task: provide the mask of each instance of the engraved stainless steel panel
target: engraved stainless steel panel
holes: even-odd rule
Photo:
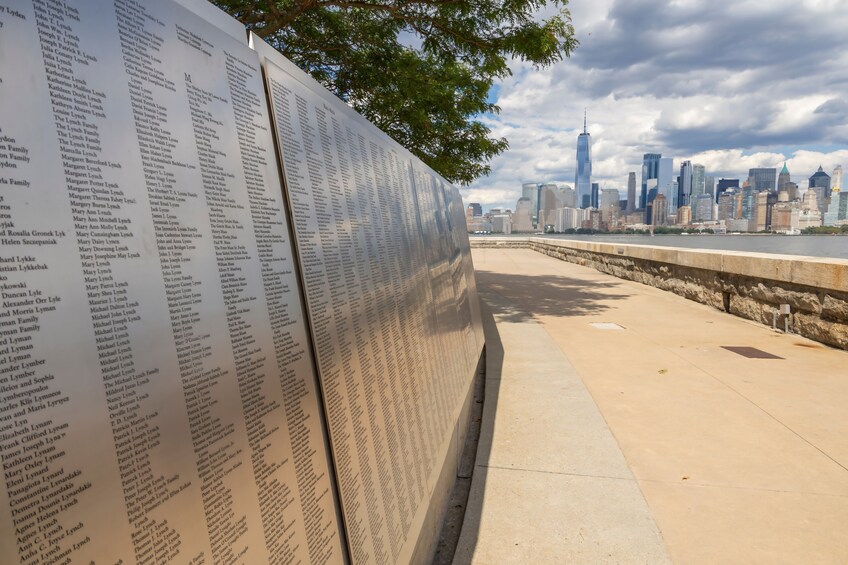
[[[274,117],[319,372],[351,559],[356,563],[409,563],[421,532],[439,474],[444,467],[451,438],[482,347],[474,325],[476,290],[468,283],[470,260],[464,217],[455,215],[459,193],[419,160],[253,35],[250,42],[262,57]]]
[[[12,0],[0,5],[0,360],[0,454],[5,472],[0,491],[0,563],[126,563],[339,562],[343,557],[313,367],[284,209],[262,78],[256,54],[241,42],[180,6],[166,0],[62,2]]]

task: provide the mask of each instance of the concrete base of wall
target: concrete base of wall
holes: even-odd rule
[[[472,247],[528,248],[552,257],[590,267],[604,273],[656,287],[744,318],[781,329],[787,326],[790,332],[848,351],[848,261],[777,255],[706,251],[675,248],[574,241],[540,237],[536,238],[471,238]],[[790,309],[788,316],[779,313],[781,304],[788,304]]]

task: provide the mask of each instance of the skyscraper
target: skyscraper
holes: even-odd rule
[[[540,189],[541,187],[541,183],[524,183],[522,186],[522,197],[529,199],[531,204],[531,215],[538,216]]]
[[[575,188],[577,195],[578,205],[584,208],[591,206],[591,175],[592,171],[591,152],[591,137],[587,130],[586,115],[584,111],[584,128],[583,133],[579,134],[577,142],[577,169],[575,177]]]
[[[831,180],[831,190],[837,190],[841,192],[843,187],[843,170],[842,165],[838,165],[834,168]]]
[[[650,224],[657,226],[661,226],[666,224],[668,219],[668,205],[666,196],[659,192],[651,204],[652,214],[651,212]]]
[[[790,174],[785,161],[783,167],[778,177],[777,184],[777,189],[779,193],[782,190],[787,190],[786,186],[791,180]]]
[[[703,194],[706,192],[706,186],[705,167],[700,164],[692,164],[692,184],[690,201],[694,200],[694,198]],[[694,202],[689,202],[693,204],[693,213],[694,211]]]
[[[599,208],[599,183],[593,182],[591,185],[591,198],[590,207],[595,208]]]
[[[736,188],[738,193],[739,183],[739,179],[727,179],[723,178],[719,179],[716,190],[716,201],[718,202],[722,194],[731,188]]]
[[[636,198],[636,172],[630,172],[628,178],[627,201],[626,213],[632,213],[636,208],[635,200]]]
[[[774,168],[751,168],[749,171],[749,177],[752,189],[756,192],[767,190],[773,192],[776,190],[776,182],[777,170]]]
[[[649,153],[643,155],[643,163],[642,168],[640,202],[639,207],[645,210],[648,202],[648,195],[651,189],[657,187],[659,169],[659,165],[662,155]],[[651,220],[646,216],[645,221]]]
[[[669,157],[665,157],[660,159],[657,172],[657,188],[658,194],[662,194],[666,197],[666,201],[665,205],[669,208],[669,213],[673,213],[676,209],[675,201],[677,195],[674,187],[673,164],[673,159]]]
[[[827,209],[829,202],[831,187],[831,177],[823,171],[823,167],[821,165],[817,171],[809,179],[809,188],[816,193],[817,201],[820,212],[824,213]]]
[[[693,167],[691,161],[687,160],[681,164],[680,171],[680,175],[678,181],[678,201],[677,206],[689,206],[692,194],[692,169]]]

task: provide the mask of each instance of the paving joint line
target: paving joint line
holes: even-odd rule
[[[536,469],[530,469],[518,467],[508,467],[493,465],[478,464],[475,466],[484,468],[493,469],[526,472],[545,474],[571,476],[585,478],[591,478],[615,480],[634,482],[638,480],[634,477],[629,478],[601,475],[596,475],[568,472],[552,471]]]

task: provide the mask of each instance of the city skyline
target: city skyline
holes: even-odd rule
[[[589,107],[588,132],[592,134],[593,182],[626,192],[629,171],[640,171],[644,153],[658,153],[675,158],[675,170],[684,159],[701,164],[716,178],[744,178],[750,168],[782,168],[785,160],[792,171],[805,178],[822,165],[827,172],[848,159],[848,105],[842,93],[848,81],[844,68],[848,63],[848,36],[840,32],[848,23],[848,12],[835,4],[771,2],[766,5],[741,2],[728,7],[700,1],[673,4],[651,1],[630,2],[577,0],[569,4],[581,44],[571,58],[541,72],[520,63],[512,64],[513,75],[499,84],[490,94],[502,110],[500,115],[483,117],[495,135],[508,137],[512,149],[492,162],[492,174],[461,190],[466,200],[483,203],[484,208],[513,206],[524,182],[561,182],[573,185],[576,169],[575,140],[581,131],[583,107]],[[789,13],[797,36],[814,35],[823,41],[797,41],[772,31],[785,25]]]

